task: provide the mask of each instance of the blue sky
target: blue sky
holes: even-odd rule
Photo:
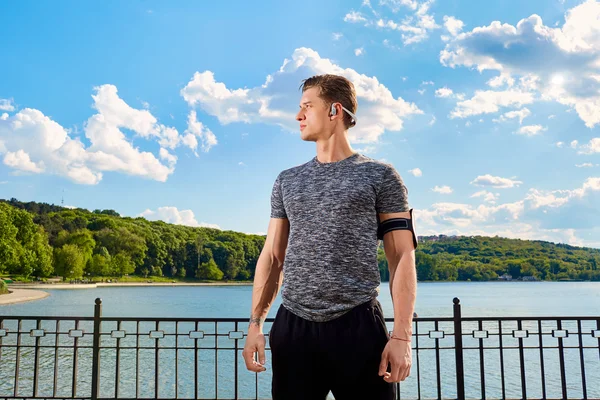
[[[325,2],[195,2],[122,1],[92,2],[3,2],[0,12],[0,197],[61,204],[92,209],[113,209],[125,216],[138,216],[191,225],[206,225],[250,233],[265,233],[268,224],[270,190],[279,171],[306,162],[315,155],[315,144],[301,141],[294,117],[300,96],[299,81],[314,74],[328,72],[344,74],[357,85],[359,125],[349,130],[352,146],[367,156],[394,164],[406,183],[420,234],[496,235],[600,247],[600,2],[561,0],[500,1],[336,0]]]

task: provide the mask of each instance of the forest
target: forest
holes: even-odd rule
[[[192,227],[147,220],[142,217],[123,217],[113,210],[97,210],[75,209],[42,203],[0,199],[0,275],[23,281],[39,280],[59,276],[66,280],[82,279],[95,280],[109,278],[138,277],[146,279],[168,278],[177,281],[251,281],[265,240],[264,236],[200,227]],[[600,250],[547,242],[482,236],[437,236],[419,236],[419,247],[415,253],[418,279],[422,281],[484,281],[497,280],[506,273],[514,279],[545,280],[600,280]],[[378,251],[378,262],[382,280],[389,280],[388,266],[382,244]]]

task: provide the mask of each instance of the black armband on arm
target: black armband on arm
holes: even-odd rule
[[[413,208],[409,210],[411,218],[392,218],[378,223],[377,236],[379,240],[383,240],[384,235],[389,232],[395,230],[410,230],[413,236],[413,240],[414,248],[416,249],[418,244],[413,222],[412,217]]]

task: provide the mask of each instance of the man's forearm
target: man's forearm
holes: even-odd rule
[[[265,253],[258,258],[253,286],[252,305],[250,320],[250,328],[257,328],[261,329],[264,321],[277,295],[283,279],[282,266],[278,259]]]
[[[403,255],[397,265],[390,282],[390,287],[394,311],[394,319],[393,336],[404,339],[411,339],[412,333],[412,323],[415,304],[417,291],[417,277],[416,273],[414,251]]]

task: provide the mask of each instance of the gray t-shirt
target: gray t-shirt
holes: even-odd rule
[[[408,192],[399,173],[389,164],[356,153],[338,162],[322,163],[315,157],[307,163],[282,171],[278,176],[274,184],[271,197],[271,218],[288,218],[290,225],[290,231],[283,269],[284,277],[282,292],[282,305],[291,312],[305,319],[318,322],[328,321],[339,317],[356,306],[377,297],[380,280],[377,258],[378,241],[377,237],[378,213],[409,212],[407,196]]]

